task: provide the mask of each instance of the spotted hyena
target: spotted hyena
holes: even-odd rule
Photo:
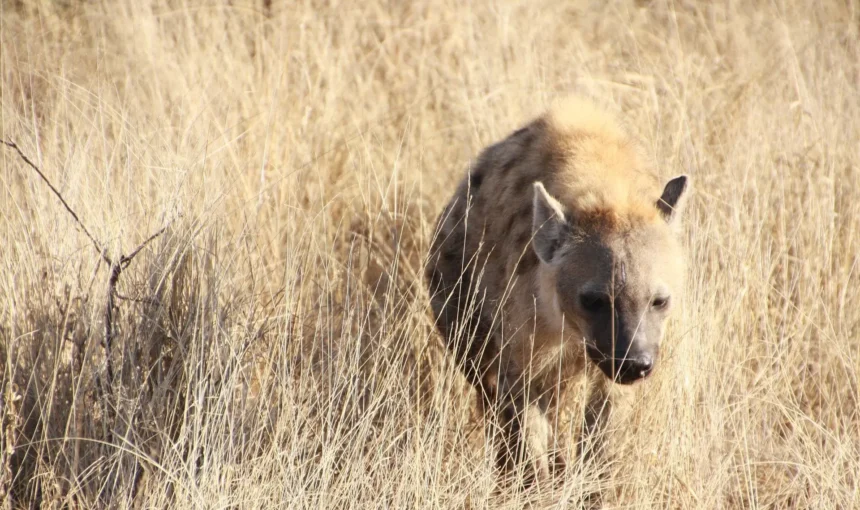
[[[512,467],[518,459],[528,458],[540,478],[549,475],[552,431],[547,414],[561,400],[574,377],[584,373],[588,360],[600,369],[591,381],[585,420],[585,432],[601,424],[611,405],[612,382],[627,385],[646,377],[656,368],[664,323],[680,297],[685,270],[684,255],[678,236],[679,218],[690,182],[683,174],[661,186],[642,151],[610,115],[582,99],[566,99],[500,142],[486,148],[460,183],[452,199],[440,216],[427,267],[426,276],[437,326],[470,383],[476,387],[504,432],[505,442],[498,455],[502,467]]]

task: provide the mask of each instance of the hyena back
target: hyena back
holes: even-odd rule
[[[553,439],[547,409],[561,400],[569,382],[591,361],[602,375],[593,381],[584,430],[593,432],[606,418],[611,383],[630,384],[649,375],[656,365],[665,321],[681,294],[685,270],[684,255],[678,237],[679,216],[688,193],[688,178],[682,174],[661,186],[640,147],[629,138],[611,116],[587,102],[573,98],[561,102],[503,140],[483,150],[439,218],[425,275],[436,323],[446,345],[503,430],[506,441],[498,456],[501,467],[511,467],[527,456],[540,478],[550,475],[549,446]]]

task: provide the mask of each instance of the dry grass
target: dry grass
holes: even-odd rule
[[[139,254],[118,282],[113,387],[103,393],[103,317],[109,273],[92,246],[36,175],[11,150],[0,150],[0,363],[3,395],[0,487],[13,489],[3,502],[15,509],[29,504],[155,508],[374,507],[483,508],[556,507],[597,483],[595,468],[571,469],[561,486],[525,492],[495,488],[492,453],[484,448],[472,397],[439,348],[420,274],[434,219],[476,150],[513,130],[562,92],[577,91],[614,106],[655,154],[665,177],[687,170],[696,179],[687,235],[692,261],[688,298],[670,332],[670,355],[655,378],[639,387],[634,411],[616,423],[607,506],[632,508],[860,508],[860,53],[860,6],[855,2],[607,2],[515,1],[476,5],[452,0],[407,2],[120,1],[1,2],[0,9],[0,138],[15,140],[57,186],[98,241],[116,258],[171,221],[168,231]]]

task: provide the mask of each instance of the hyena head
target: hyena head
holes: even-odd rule
[[[660,198],[655,200],[650,219],[626,224],[623,228],[593,228],[595,215],[570,211],[549,194],[541,182],[534,183],[533,225],[534,231],[532,246],[541,262],[539,271],[544,271],[543,282],[553,282],[552,289],[541,289],[550,292],[555,314],[566,328],[584,338],[587,355],[610,379],[622,384],[630,384],[649,375],[657,364],[665,321],[681,294],[685,270],[684,258],[678,236],[678,221],[686,197],[688,178],[683,175],[668,181]]]

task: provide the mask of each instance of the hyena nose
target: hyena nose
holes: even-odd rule
[[[621,364],[617,379],[620,384],[629,384],[646,377],[653,371],[654,365],[654,358],[649,354],[642,354],[631,358],[629,357]]]
[[[650,374],[653,368],[653,359],[651,355],[647,354],[643,354],[634,360],[631,365],[631,371],[635,372],[640,378],[645,377]]]

